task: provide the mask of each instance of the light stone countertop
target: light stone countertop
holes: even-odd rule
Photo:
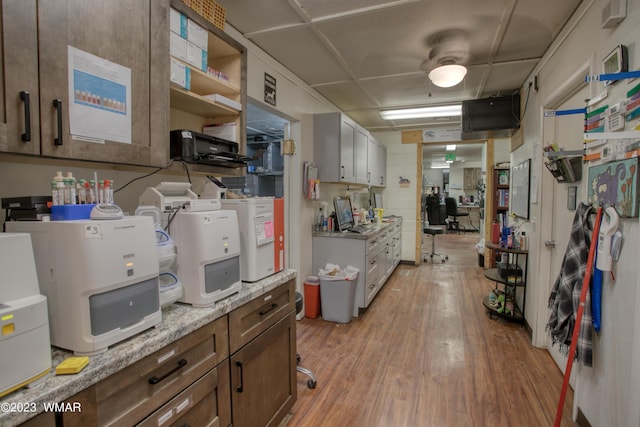
[[[382,223],[373,223],[366,225],[368,231],[364,233],[357,233],[348,231],[344,232],[335,231],[331,232],[324,232],[326,231],[318,232],[314,231],[311,237],[318,237],[341,238],[360,240],[367,240],[373,237],[397,223],[402,221],[402,217],[386,217]]]
[[[162,310],[162,323],[112,346],[107,351],[90,357],[90,362],[81,372],[75,375],[55,376],[55,367],[67,357],[74,356],[71,352],[52,347],[52,368],[49,374],[29,385],[0,399],[0,426],[15,426],[44,411],[44,404],[60,402],[68,398],[179,339],[296,277],[296,270],[285,270],[253,283],[243,282],[240,293],[206,308],[196,308],[186,304],[176,303]],[[29,409],[35,408],[35,412],[7,412],[7,403],[26,404]]]

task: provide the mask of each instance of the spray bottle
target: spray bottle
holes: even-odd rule
[[[614,207],[608,207],[606,209],[601,222],[598,239],[596,268],[602,271],[611,271],[612,257],[611,252],[612,238],[618,228],[619,218],[617,213]]]

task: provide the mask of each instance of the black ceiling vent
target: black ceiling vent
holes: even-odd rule
[[[520,128],[520,94],[505,96],[462,101],[462,140],[496,138],[504,138],[512,136],[515,131]]]

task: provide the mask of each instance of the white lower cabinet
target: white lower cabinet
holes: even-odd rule
[[[343,268],[350,265],[359,269],[359,274],[356,280],[355,299],[353,311],[353,316],[358,317],[360,312],[368,307],[394,270],[400,261],[401,247],[401,236],[402,222],[400,218],[394,222],[386,225],[377,232],[368,236],[336,233],[320,233],[314,234],[312,241],[313,260],[312,271],[316,273],[328,263],[336,264]]]

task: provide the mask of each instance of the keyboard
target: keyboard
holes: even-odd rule
[[[363,225],[357,225],[359,226],[355,226],[348,229],[348,231],[361,234],[366,232],[369,230],[368,227],[367,227]]]

